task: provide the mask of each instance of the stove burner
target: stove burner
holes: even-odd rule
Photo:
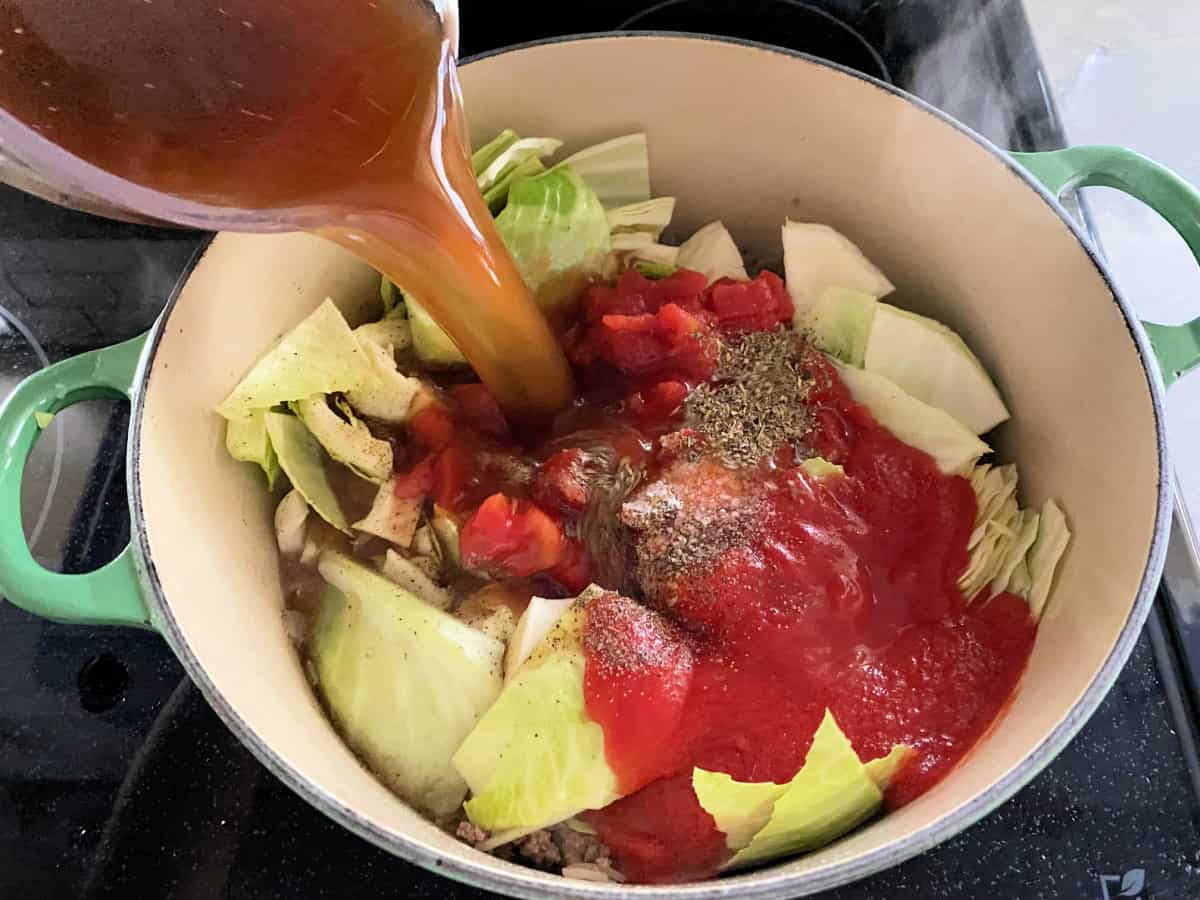
[[[861,34],[830,13],[802,0],[763,0],[759,3],[740,0],[665,0],[620,22],[618,29],[647,29],[715,34],[772,44],[811,54],[849,67],[889,82],[894,80],[882,56]]]
[[[77,680],[81,705],[89,712],[102,712],[112,708],[122,699],[129,680],[126,666],[110,653],[102,653],[88,660],[80,670]]]

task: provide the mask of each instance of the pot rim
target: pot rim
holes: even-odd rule
[[[731,44],[834,70],[904,100],[975,142],[998,160],[1025,188],[1034,190],[1070,231],[1110,291],[1141,361],[1154,414],[1159,475],[1153,535],[1138,591],[1112,650],[1092,682],[1059,724],[1003,778],[962,806],[917,831],[859,857],[798,874],[777,871],[785,861],[758,872],[673,886],[624,885],[576,881],[526,868],[501,867],[484,859],[452,859],[401,833],[385,830],[301,776],[231,707],[196,659],[166,600],[144,530],[139,452],[146,384],[170,316],[190,276],[213,243],[206,240],[185,268],[147,340],[135,384],[127,449],[128,492],[134,548],[143,565],[145,587],[154,622],[204,696],[225,724],[264,766],[312,806],[371,843],[425,869],[469,885],[519,897],[561,896],[588,900],[623,897],[701,900],[795,897],[817,893],[858,880],[901,863],[949,839],[993,811],[1041,772],[1076,735],[1110,690],[1133,649],[1150,610],[1164,563],[1173,505],[1168,465],[1161,375],[1141,324],[1121,295],[1095,247],[1059,201],[1003,150],[969,127],[916,96],[857,70],[804,53],[756,41],[688,32],[635,30],[620,32],[592,32],[519,43],[469,57],[461,65],[545,46],[597,40],[677,40]]]

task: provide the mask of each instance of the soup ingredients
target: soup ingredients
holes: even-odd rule
[[[885,303],[879,303],[873,321],[863,362],[864,368],[884,376],[918,399],[949,413],[977,434],[985,433],[1010,417],[1003,400],[981,363],[957,334],[934,320],[905,311]]]
[[[788,285],[769,270],[743,280],[673,266],[685,253],[662,242],[674,201],[641,199],[590,217],[588,245],[610,247],[598,265],[564,232],[564,202],[594,188],[568,165],[548,168],[536,152],[511,164],[544,171],[513,177],[498,215],[527,220],[545,261],[574,246],[546,283],[586,274],[586,287],[560,295],[552,315],[580,387],[574,402],[548,425],[535,426],[505,417],[491,392],[468,371],[423,363],[417,320],[409,318],[415,353],[400,352],[366,325],[351,332],[367,349],[379,383],[389,372],[397,382],[307,398],[265,412],[266,430],[296,491],[278,511],[284,589],[296,609],[311,609],[326,581],[349,601],[319,600],[322,615],[366,621],[354,587],[368,579],[393,610],[396,591],[443,627],[447,618],[487,641],[490,675],[465,694],[492,697],[450,717],[439,685],[433,711],[417,709],[440,670],[420,660],[355,663],[355,676],[383,681],[381,729],[360,714],[367,688],[322,691],[332,717],[368,765],[390,778],[413,733],[388,725],[410,704],[417,723],[452,717],[456,737],[420,758],[419,774],[452,768],[465,822],[446,822],[473,845],[489,851],[503,845],[532,865],[569,868],[566,834],[591,829],[592,861],[609,860],[633,882],[679,882],[817,847],[883,810],[902,806],[944,777],[990,726],[1009,699],[1029,657],[1044,599],[1070,535],[1057,506],[1020,507],[1016,466],[982,461],[991,451],[970,425],[998,415],[990,378],[951,391],[946,372],[964,381],[978,363],[950,330],[837,283],[823,288],[797,329]],[[322,448],[290,407],[306,404],[392,452],[387,473]],[[902,347],[882,353],[922,398],[866,363],[882,339],[934,357],[927,365],[906,362]],[[422,634],[373,629],[368,654],[403,657]],[[720,223],[701,236],[728,272],[745,264]],[[418,314],[409,293],[386,287],[382,322]],[[516,209],[529,190],[560,193],[546,209]],[[390,412],[386,418],[354,405],[364,391]],[[446,810],[454,796],[433,778],[433,805]],[[397,788],[429,806],[416,775]],[[329,526],[328,490],[346,533]],[[510,133],[486,167],[521,139]],[[309,442],[283,432],[279,419],[290,421]],[[317,628],[304,647],[327,640]]]
[[[367,515],[352,525],[355,530],[367,534],[373,535],[400,547],[409,547],[422,516],[422,505],[417,499],[397,496],[397,479],[393,476],[380,485]]]
[[[794,447],[807,437],[813,425],[813,411],[806,402],[814,379],[803,360],[804,346],[799,336],[788,330],[752,332],[723,344],[715,380],[697,387],[685,401],[685,422],[703,441],[703,446],[731,467],[755,466],[782,447]]]
[[[891,293],[895,288],[884,274],[872,263],[855,244],[839,232],[825,224],[796,222],[789,220],[781,227],[786,281],[796,309],[797,325],[801,324],[799,318],[828,287],[841,287],[880,298]]]
[[[505,678],[509,680],[542,642],[559,621],[576,602],[576,598],[547,598],[535,596],[531,598],[527,607],[516,624],[514,633],[509,640],[504,661]]]
[[[737,782],[726,775],[697,768],[692,775],[694,789],[700,806],[713,817],[718,830],[725,834],[727,847],[735,852],[725,868],[739,868],[761,860],[818,848],[872,815],[881,807],[885,784],[911,750],[899,744],[888,756],[875,761],[876,769],[863,764],[827,709],[801,769],[787,784]]]
[[[878,303],[872,295],[851,289],[829,285],[811,303],[806,312],[797,315],[797,324],[809,338],[814,346],[852,366],[862,369]]]
[[[702,273],[710,284],[722,278],[729,278],[735,281],[749,281],[741,255],[732,237],[722,222],[718,220],[705,225],[680,246],[674,262],[677,267]]]
[[[413,404],[422,386],[418,379],[402,374],[397,368],[395,360],[396,346],[389,341],[385,343],[376,343],[377,333],[359,334],[363,327],[355,331],[371,361],[376,379],[375,385],[346,391],[344,396],[352,409],[363,415],[392,424],[403,424],[409,420]],[[393,316],[374,324],[390,321],[404,323],[407,332],[407,322]]]
[[[299,557],[303,550],[309,507],[302,494],[297,489],[291,489],[277,505],[274,520],[276,539],[280,554],[285,557]]]
[[[838,287],[825,288],[800,321],[816,346],[849,364],[882,375],[919,400],[946,411],[977,434],[983,434],[1009,418],[1009,412],[984,367],[959,336],[941,323],[878,301],[867,294]]]
[[[548,138],[520,139],[512,130],[507,130],[471,157],[478,186],[493,213],[503,207],[512,184],[519,180],[541,174],[546,169],[540,162],[541,158],[554,154],[562,145],[561,141]]]
[[[303,400],[315,395],[354,390],[376,385],[376,375],[370,359],[332,300],[327,298],[316,310],[285,335],[276,346],[259,360],[216,409],[228,420],[240,419],[285,402]]]
[[[628,233],[650,235],[651,243],[660,237],[663,231],[670,223],[675,207],[675,197],[661,197],[606,210],[606,217],[613,236]]]
[[[392,582],[436,609],[449,610],[453,604],[453,596],[436,582],[429,571],[431,567],[421,565],[429,557],[410,559],[393,550],[388,549],[380,566],[380,574]]]
[[[435,819],[446,819],[459,808],[468,788],[449,760],[500,692],[503,643],[456,620],[349,557],[327,550],[320,558],[320,574],[329,584],[307,647],[316,669],[318,689],[341,735],[392,790]]]
[[[586,713],[584,697],[585,664],[581,642],[583,608],[576,605],[556,623],[526,662],[510,678],[496,702],[460,744],[452,763],[471,788],[472,797],[465,808],[473,823],[491,833],[496,845],[568,818],[583,810],[603,807],[617,798],[617,781],[605,757],[605,734]]]
[[[578,151],[554,167],[568,167],[588,183],[606,208],[620,207],[649,200],[650,194],[648,145],[645,133],[641,132],[614,138]]]
[[[1028,588],[1026,592],[1023,574],[1019,579],[1014,573],[1021,570],[1021,562],[1017,562],[1010,582],[1022,596],[1027,597],[1033,616],[1040,617],[1045,608],[1059,561],[1065,552],[1070,539],[1070,532],[1064,515],[1054,500],[1047,500],[1042,508],[1038,524],[1037,536],[1025,559],[1028,570]]]
[[[257,409],[247,415],[228,420],[226,432],[226,450],[236,460],[254,463],[262,469],[267,478],[268,490],[273,490],[280,471],[278,459],[267,432],[265,410]]]
[[[551,297],[543,290],[552,279],[565,277],[574,272],[585,274],[597,271],[609,249],[610,226],[601,202],[587,183],[569,167],[562,167],[540,175],[518,181],[509,192],[507,203],[496,219],[497,229],[513,257],[524,280],[544,307],[550,306]]]
[[[267,411],[264,415],[268,435],[282,470],[292,486],[318,515],[336,529],[349,533],[349,525],[325,470],[320,443],[296,416]]]
[[[365,479],[379,483],[385,481],[392,471],[393,457],[392,447],[386,442],[375,438],[365,424],[357,418],[344,400],[339,402],[337,412],[332,409],[325,394],[291,402],[290,407],[333,460],[341,463]]]
[[[902,441],[927,453],[934,459],[942,473],[965,475],[979,458],[990,451],[989,447],[954,417],[909,395],[898,386],[876,373],[834,363],[835,368],[854,400],[870,410],[875,419]]]
[[[1069,541],[1069,532],[1062,512],[1053,500],[1046,500],[1040,513],[1019,508],[1016,497],[1018,478],[1015,465],[991,466],[977,465],[969,477],[977,498],[977,509],[974,528],[968,542],[971,555],[969,565],[960,577],[959,584],[964,596],[970,601],[985,600],[1005,592],[1028,600],[1032,616],[1039,618],[1043,610],[1053,572]],[[1041,573],[1040,580],[1033,573]],[[1042,550],[1035,549],[1041,543]]]

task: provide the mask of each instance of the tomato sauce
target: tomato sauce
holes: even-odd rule
[[[507,432],[482,386],[452,388],[416,430],[419,458],[399,483],[431,486],[438,503],[463,517],[459,548],[468,567],[544,595],[572,596],[592,579],[614,591],[589,603],[583,628],[587,714],[604,729],[606,757],[625,799],[586,815],[630,882],[675,882],[710,876],[730,857],[722,835],[699,805],[690,784],[693,766],[727,773],[739,780],[788,782],[801,767],[827,707],[864,762],[881,757],[902,742],[917,751],[892,780],[884,801],[891,810],[913,800],[952,769],[1005,707],[1024,669],[1037,631],[1023,600],[1007,594],[966,604],[958,587],[977,510],[968,480],[940,473],[931,457],[896,439],[855,402],[823,357],[805,349],[800,375],[813,383],[805,402],[813,414],[804,452],[843,466],[845,476],[811,476],[784,447],[754,466],[733,470],[689,443],[683,406],[690,392],[717,373],[720,342],[789,322],[792,310],[778,278],[768,273],[751,282],[706,284],[703,276],[684,271],[656,283],[629,272],[616,285],[592,287],[560,333],[582,392],[547,431]],[[683,524],[636,526],[628,510],[659,487],[700,524],[686,533],[709,550],[673,558],[672,540]],[[640,472],[637,490],[597,508],[598,496],[619,482],[622,463]],[[589,510],[598,509],[612,534],[589,532]],[[663,577],[648,578],[643,565],[674,560]]]
[[[692,766],[725,772],[740,780],[786,782],[800,769],[825,708],[829,708],[864,762],[884,755],[900,742],[918,751],[887,791],[886,804],[894,810],[928,789],[959,761],[1006,704],[1027,662],[1036,629],[1023,600],[1007,594],[966,606],[956,584],[968,561],[967,542],[975,514],[975,497],[966,479],[941,475],[929,456],[898,441],[851,400],[831,370],[815,403],[835,412],[836,432],[814,438],[843,463],[847,478],[815,478],[797,468],[777,469],[760,475],[771,486],[753,537],[704,568],[678,580],[669,615],[689,636],[693,649],[690,685],[678,728],[664,747],[639,736],[637,729],[659,697],[613,671],[601,656],[589,654],[585,693],[589,712],[605,729],[609,760],[623,784],[645,775],[645,759],[653,759],[662,777],[610,807],[587,815],[631,881],[677,881],[711,875],[728,857],[723,838],[696,800],[691,785]]]

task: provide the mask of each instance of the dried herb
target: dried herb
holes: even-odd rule
[[[753,467],[781,447],[798,443],[807,436],[813,425],[811,411],[806,404],[813,383],[803,361],[805,346],[802,338],[792,330],[748,333],[723,345],[716,378],[692,392],[685,404],[686,424],[703,438],[707,449],[725,464],[737,468]]]

